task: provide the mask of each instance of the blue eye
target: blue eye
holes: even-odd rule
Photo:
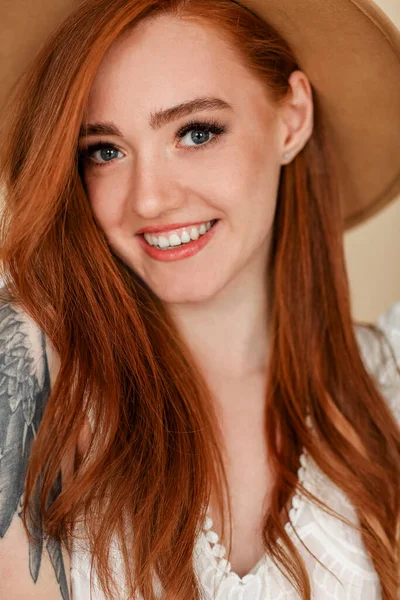
[[[229,130],[227,126],[220,124],[214,120],[208,121],[191,121],[178,130],[175,136],[176,139],[182,139],[189,133],[196,133],[190,136],[193,145],[184,145],[185,149],[195,150],[208,147],[212,144],[216,142],[221,135]],[[109,142],[101,141],[90,145],[79,151],[79,160],[86,163],[90,162],[92,166],[101,167],[114,162],[118,158],[117,153],[124,154],[115,146]],[[100,160],[94,158],[95,152],[99,152]],[[210,132],[214,137],[209,138]]]
[[[119,151],[116,149],[117,148],[104,146],[99,148],[96,151],[100,152],[100,155],[101,159],[107,162],[111,161],[113,158],[117,158],[114,156],[112,156],[112,154],[116,155]]]
[[[88,160],[97,166],[102,166],[114,161],[116,157],[115,156],[118,152],[122,153],[120,150],[110,143],[106,142],[100,142],[90,145],[79,153],[80,160],[86,161]],[[93,159],[93,155],[97,152],[101,153],[100,154],[101,161]]]
[[[186,124],[177,132],[176,137],[182,139],[189,133],[195,132],[197,134],[201,134],[194,137],[191,134],[190,139],[194,142],[194,146],[186,146],[186,148],[203,148],[207,147],[218,140],[218,137],[228,130],[227,126],[220,124],[214,120],[209,121],[192,121]],[[203,139],[209,137],[210,131],[213,135],[210,141]]]

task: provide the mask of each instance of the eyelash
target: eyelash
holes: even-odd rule
[[[198,146],[186,147],[187,150],[199,150],[208,147],[218,140],[219,136],[229,131],[228,126],[219,123],[218,121],[214,120],[196,121],[194,120],[187,123],[176,132],[175,138],[182,139],[189,131],[194,130],[204,132],[210,132],[215,135],[211,140]],[[94,161],[91,157],[92,154],[97,151],[103,149],[110,149],[122,152],[113,144],[105,141],[101,141],[88,146],[79,152],[79,159],[85,161],[90,161],[91,165],[97,167],[102,167],[113,163],[118,159],[102,162]]]

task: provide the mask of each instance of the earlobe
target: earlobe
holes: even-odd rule
[[[292,161],[292,156],[291,152],[284,152],[282,156],[282,158],[284,162],[281,164],[287,164]]]

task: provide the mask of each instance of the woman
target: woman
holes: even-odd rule
[[[362,220],[393,199],[398,191],[398,154],[375,151],[378,139],[392,152],[398,143],[395,127],[400,90],[389,89],[398,73],[399,33],[374,5],[364,0],[362,11],[348,0],[335,12],[328,1],[316,11],[307,1],[297,13],[293,3],[237,3],[230,0],[99,0],[79,4],[33,61],[8,102],[0,165],[6,192],[2,218],[3,302],[1,311],[2,367],[2,522],[0,596],[8,598],[132,598],[180,600],[191,598],[332,598],[395,599],[399,584],[400,384],[400,303],[390,306],[376,326],[353,323],[342,241],[344,228]],[[358,139],[358,119],[370,115],[370,139]],[[310,67],[309,76],[301,70],[289,40]],[[365,59],[365,80],[355,79],[359,58]],[[340,25],[346,44],[336,38]]]

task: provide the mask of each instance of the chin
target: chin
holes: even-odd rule
[[[177,283],[173,286],[168,287],[168,284],[154,285],[149,281],[147,284],[153,292],[162,302],[172,304],[191,304],[208,301],[210,299],[218,292],[214,285],[207,288],[202,284],[201,278],[200,278],[195,286],[193,280],[188,282],[187,286],[183,287]]]

